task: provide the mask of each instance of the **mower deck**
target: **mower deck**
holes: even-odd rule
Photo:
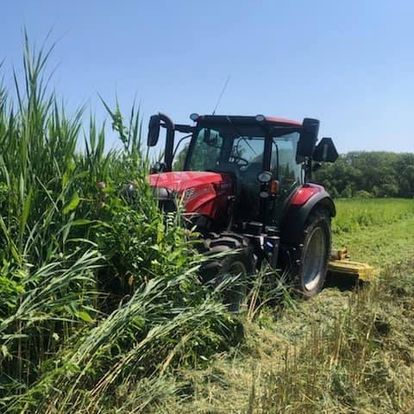
[[[365,263],[358,262],[349,260],[349,256],[346,249],[340,249],[342,250],[333,251],[328,265],[328,272],[332,274],[337,275],[348,277],[357,278],[364,282],[372,282],[376,277],[378,273],[377,269]]]

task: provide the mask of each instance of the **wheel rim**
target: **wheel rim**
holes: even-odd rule
[[[303,280],[304,286],[307,291],[313,290],[318,284],[322,277],[324,266],[326,251],[326,239],[324,231],[321,227],[314,228],[309,236],[304,258],[303,261]]]

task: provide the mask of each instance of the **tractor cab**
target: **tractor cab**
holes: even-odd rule
[[[372,272],[372,268],[353,262],[338,260],[329,261],[331,253],[331,220],[336,214],[334,202],[323,186],[312,183],[312,173],[324,162],[334,162],[338,155],[331,138],[323,138],[318,142],[319,120],[307,118],[300,122],[260,115],[255,116],[191,115],[192,125],[175,124],[165,114],[152,115],[149,123],[148,146],[153,147],[157,145],[162,127],[166,132],[163,161],[155,164],[148,179],[161,208],[166,212],[174,210],[180,205],[182,214],[191,227],[196,229],[202,240],[197,246],[207,258],[199,268],[202,281],[217,286],[227,279],[228,285],[223,292],[223,299],[231,310],[239,311],[244,301],[250,278],[267,263],[276,277],[282,274],[287,275],[290,285],[302,298],[310,298],[322,290],[329,264],[330,271],[360,275]]]
[[[323,161],[334,162],[338,155],[331,139],[325,137],[317,144],[319,120],[305,118],[302,123],[260,115],[255,116],[191,115],[192,125],[176,124],[164,114],[157,114],[150,118],[147,146],[154,147],[158,143],[161,129],[165,129],[165,142],[163,160],[154,165],[149,180],[161,208],[165,211],[175,210],[180,204],[183,216],[192,228],[196,228],[202,239],[201,249],[210,259],[199,269],[203,280],[218,283],[230,274],[243,279],[251,275],[266,262],[274,269],[292,269],[292,282],[304,297],[311,297],[319,291],[324,283],[330,251],[331,239],[330,220],[335,214],[334,203],[324,188],[311,182],[312,173]],[[239,308],[243,290],[231,288],[225,301]],[[222,253],[221,259],[214,259],[216,253]],[[188,140],[180,151],[179,145]]]
[[[148,146],[155,146],[158,141],[161,126],[166,129],[164,161],[156,165],[150,178],[151,186],[164,188],[171,194],[184,194],[184,201],[199,194],[206,202],[205,206],[197,205],[198,211],[194,211],[194,205],[186,203],[186,213],[202,213],[204,223],[210,223],[216,231],[218,226],[255,222],[261,223],[265,226],[279,226],[280,219],[285,202],[293,192],[310,180],[312,169],[312,156],[316,150],[321,154],[320,161],[329,161],[338,155],[329,138],[321,141],[326,148],[322,151],[315,146],[320,122],[313,119],[305,119],[302,123],[274,117],[256,116],[190,115],[196,125],[176,125],[165,115],[159,114],[151,117],[148,138]],[[175,142],[175,133],[184,133],[189,140],[181,151],[177,151],[178,146]],[[192,173],[205,173],[196,179]],[[202,176],[206,181],[199,183]]]
[[[280,124],[269,126],[252,121],[251,117],[205,117],[199,123],[188,149],[183,171],[211,171],[230,174],[233,178],[235,185],[236,208],[234,209],[236,221],[241,220],[261,220],[263,199],[302,184],[303,180],[302,168],[295,160],[297,146],[299,139],[298,125]]]

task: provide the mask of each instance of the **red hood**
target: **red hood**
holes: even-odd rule
[[[226,174],[210,172],[179,171],[181,172],[168,172],[149,175],[149,182],[152,187],[163,187],[176,192],[179,193],[189,188],[197,187],[208,184],[220,184],[227,180],[228,175]]]
[[[152,187],[162,187],[184,196],[183,197],[186,212],[191,214],[195,213],[212,219],[217,222],[220,221],[226,222],[228,216],[229,200],[229,196],[233,194],[234,188],[233,180],[230,175],[225,173],[183,171],[179,172],[169,172],[149,175],[149,182]]]

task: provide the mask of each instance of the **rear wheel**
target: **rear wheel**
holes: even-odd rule
[[[222,295],[223,301],[231,312],[239,312],[246,297],[247,293],[247,286],[249,281],[249,277],[254,271],[254,256],[248,240],[241,236],[230,233],[214,237],[205,239],[205,253],[208,257],[218,255],[205,263],[201,269],[201,275],[203,282],[207,283],[215,287],[222,285]]]
[[[309,298],[314,296],[319,293],[325,283],[327,268],[331,247],[331,234],[330,217],[324,210],[318,210],[309,216],[304,228],[303,237],[299,244],[298,248],[301,252],[298,272],[295,278],[295,287],[300,295],[305,298]]]

